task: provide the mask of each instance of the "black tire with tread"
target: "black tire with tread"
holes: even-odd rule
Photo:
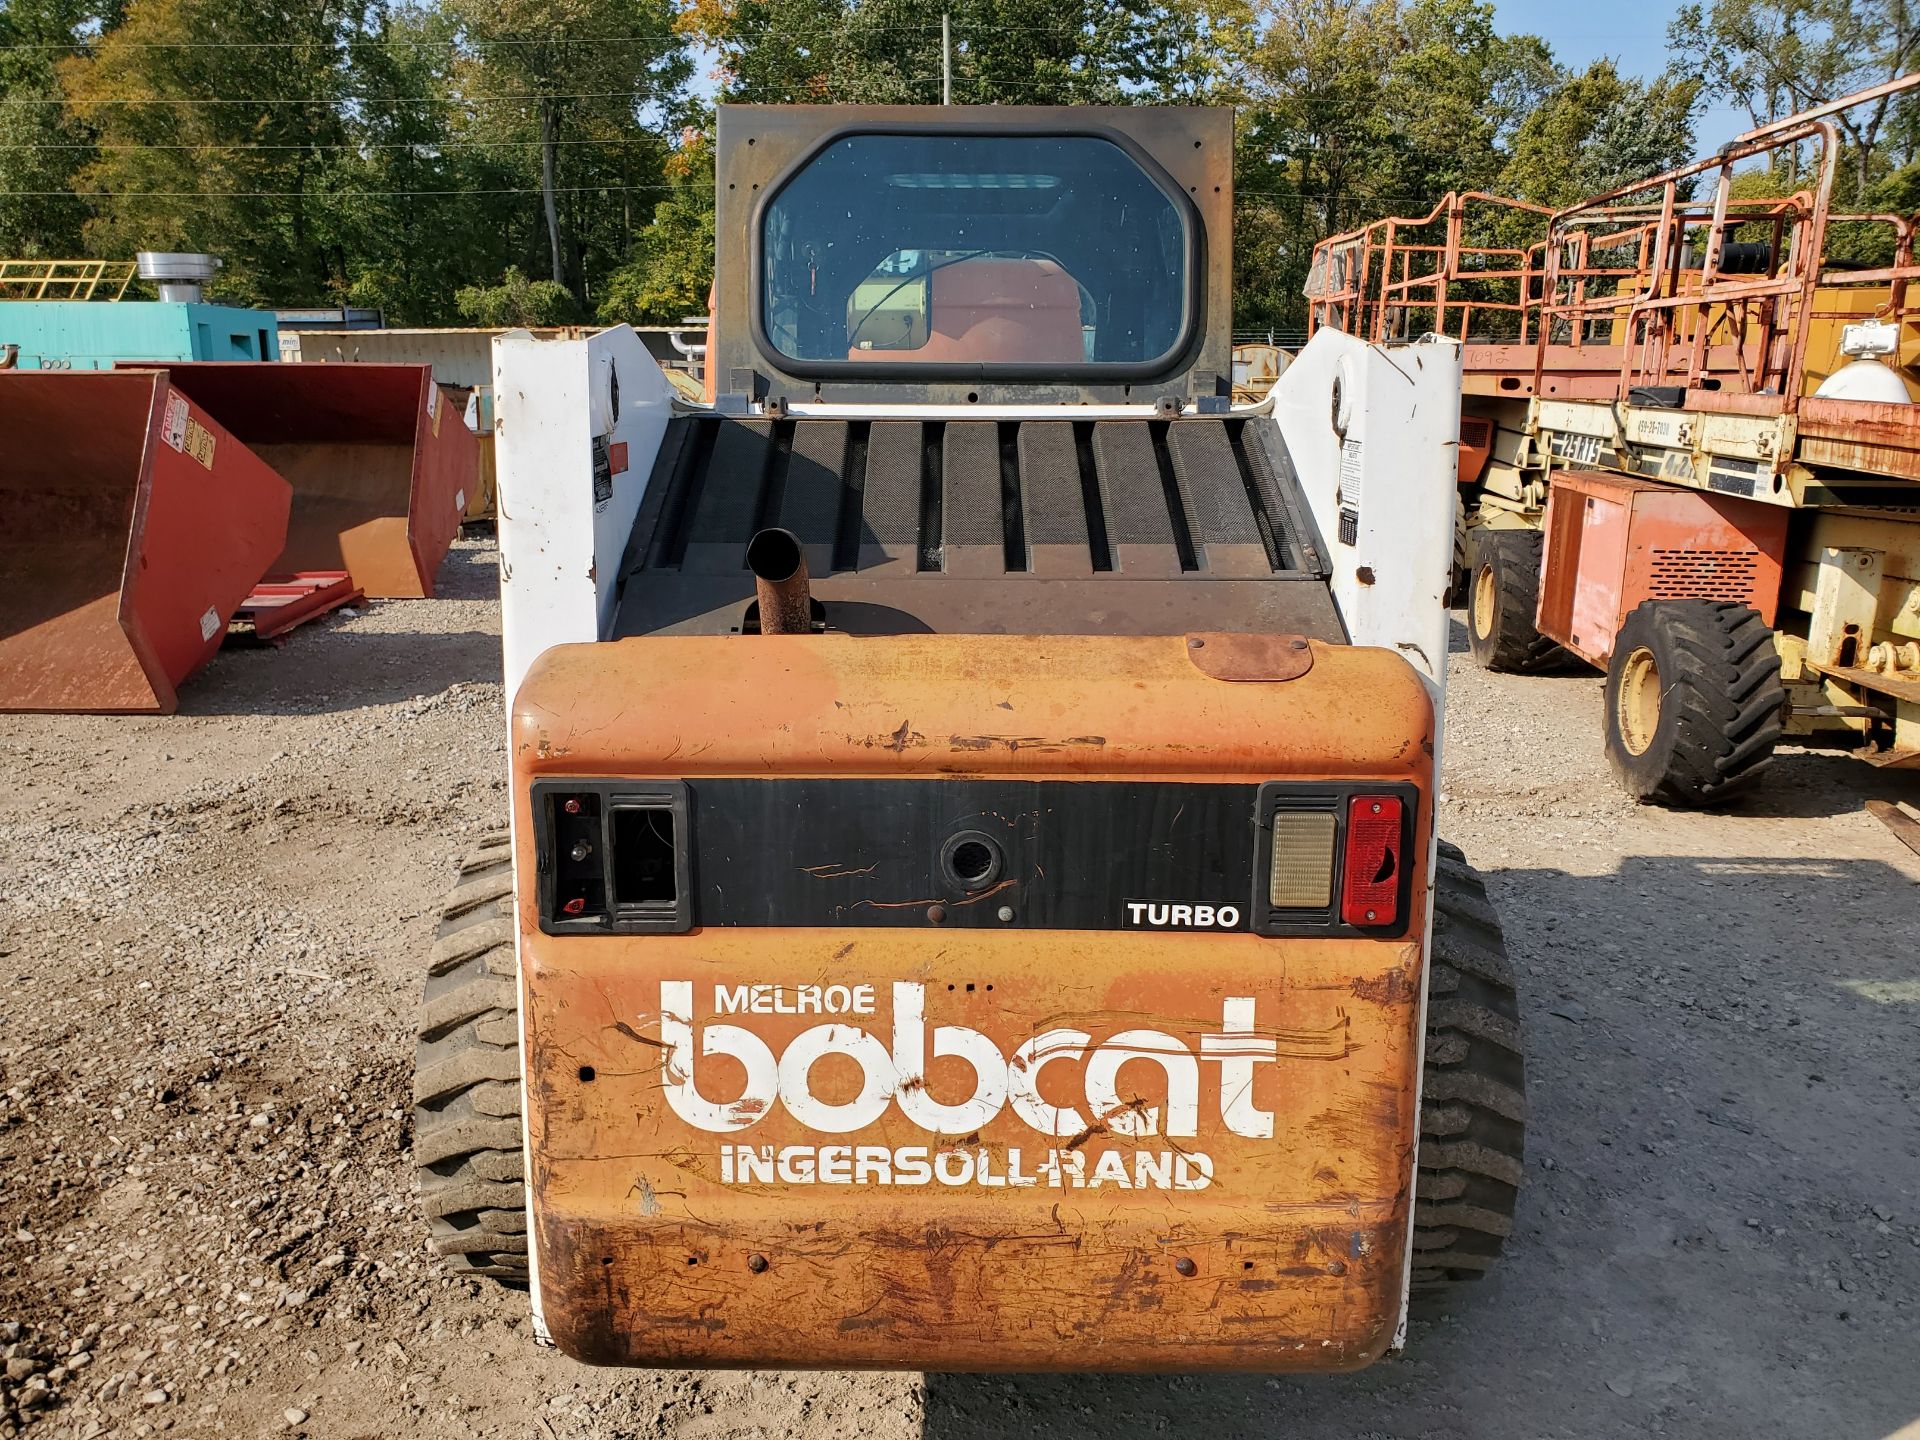
[[[1511,1232],[1523,1172],[1526,1111],[1523,1050],[1514,980],[1499,922],[1481,879],[1456,846],[1439,843],[1423,1073],[1413,1248],[1412,1285],[1424,1294],[1480,1278],[1497,1261]]]
[[[1493,529],[1482,526],[1470,531],[1467,538],[1468,567],[1464,587],[1469,645],[1477,664],[1497,673],[1530,673],[1559,663],[1564,653],[1557,644],[1534,628],[1544,539],[1542,532],[1519,529]],[[1490,615],[1476,614],[1481,571],[1490,569],[1495,599]]]
[[[1727,601],[1646,601],[1629,615],[1615,639],[1605,687],[1605,748],[1611,766],[1624,787],[1640,802],[1687,808],[1709,807],[1751,788],[1766,771],[1783,730],[1786,699],[1773,632],[1753,608]],[[1659,680],[1659,721],[1644,754],[1634,755],[1621,735],[1619,694],[1629,657],[1642,648],[1651,652]]]
[[[1472,573],[1470,561],[1468,513],[1464,492],[1456,488],[1455,499],[1454,532],[1451,566],[1445,602],[1448,608],[1459,608],[1467,603],[1469,579]]]
[[[414,1151],[420,1199],[428,1221],[432,1248],[460,1272],[524,1286],[528,1276],[511,849],[504,829],[486,838],[461,864],[458,880],[445,900],[428,967],[419,1022],[414,1085]]]

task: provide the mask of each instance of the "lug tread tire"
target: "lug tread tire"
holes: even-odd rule
[[[1437,871],[1414,1219],[1413,1285],[1424,1294],[1480,1277],[1494,1264],[1511,1232],[1524,1166],[1525,1085],[1521,1029],[1512,972],[1498,921],[1481,879],[1456,847],[1441,841]]]
[[[1498,530],[1480,527],[1468,533],[1469,566],[1464,584],[1469,644],[1473,656],[1483,668],[1499,673],[1533,673],[1562,663],[1566,652],[1536,629],[1535,621],[1544,537],[1541,532],[1526,530]],[[1477,593],[1479,570],[1491,565],[1495,592],[1495,612],[1488,634],[1479,634],[1472,608]]]
[[[1464,493],[1456,488],[1454,514],[1454,527],[1451,566],[1445,604],[1450,608],[1458,608],[1468,603],[1473,572],[1467,509]]]
[[[431,1246],[458,1272],[524,1287],[528,1278],[512,856],[505,830],[484,839],[460,864],[457,882],[447,896],[429,958],[419,1020],[414,1083],[414,1157],[421,1205],[427,1219]]]
[[[1625,789],[1641,802],[1680,808],[1699,808],[1717,804],[1752,788],[1766,773],[1783,730],[1785,695],[1773,633],[1753,608],[1728,601],[1647,601],[1631,612],[1616,638],[1605,689],[1605,743],[1608,760]],[[1643,648],[1651,652],[1659,674],[1661,711],[1652,739],[1643,755],[1629,752],[1620,733],[1619,698],[1628,658]]]

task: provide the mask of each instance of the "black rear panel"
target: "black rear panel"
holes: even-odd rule
[[[1176,420],[769,420],[686,415],[670,422],[627,553],[616,634],[727,633],[740,629],[754,586],[745,565],[746,544],[758,528],[782,525],[803,541],[815,597],[825,603],[828,628],[853,633],[1147,634],[1223,630],[1345,638],[1324,582],[1322,559],[1271,422],[1206,416]]]
[[[678,783],[556,778],[536,782],[533,795],[543,928],[549,933],[671,933],[699,926],[883,927],[1075,930],[1164,929],[1251,931],[1269,935],[1400,935],[1408,930],[1410,869],[1400,865],[1395,921],[1362,930],[1341,922],[1338,878],[1324,907],[1283,912],[1268,905],[1274,807],[1341,815],[1352,794],[1394,794],[1405,803],[1404,831],[1394,857],[1409,855],[1419,795],[1411,786],[1377,782],[1166,783],[1121,781],[702,778]],[[1328,859],[1345,845],[1340,829]]]

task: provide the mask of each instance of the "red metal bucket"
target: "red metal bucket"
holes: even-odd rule
[[[277,572],[347,570],[358,588],[374,598],[432,596],[436,574],[479,481],[478,441],[439,391],[427,365],[195,362],[167,366],[173,384],[217,418],[287,479],[295,491],[286,548],[270,567]]]
[[[164,373],[0,373],[0,435],[7,437],[0,467],[0,711],[173,712],[178,685],[213,657],[230,617],[285,543],[290,501],[289,485],[209,414],[168,384]]]

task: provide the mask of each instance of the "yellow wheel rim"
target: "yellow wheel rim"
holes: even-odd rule
[[[1616,697],[1616,717],[1619,734],[1626,750],[1636,756],[1645,754],[1653,743],[1660,717],[1661,695],[1659,670],[1651,650],[1641,646],[1629,655],[1622,666],[1620,683]]]
[[[1497,588],[1493,567],[1487,563],[1476,570],[1472,594],[1471,619],[1475,635],[1483,640],[1493,632],[1497,608]]]

